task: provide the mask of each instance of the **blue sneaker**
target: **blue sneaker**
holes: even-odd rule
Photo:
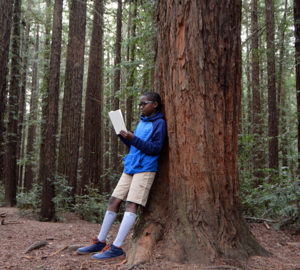
[[[104,242],[100,242],[97,238],[93,238],[92,245],[86,247],[82,247],[77,249],[77,254],[81,254],[82,255],[86,254],[95,253],[102,251],[102,250],[106,245],[106,243]]]
[[[117,258],[119,259],[124,258],[125,258],[125,254],[121,247],[117,247],[112,244],[109,249],[108,249],[102,253],[96,254],[92,256],[93,259],[102,260],[106,260],[104,261],[111,260]]]

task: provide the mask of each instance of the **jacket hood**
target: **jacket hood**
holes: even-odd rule
[[[140,118],[141,120],[147,122],[151,122],[164,117],[164,115],[160,112],[156,112],[156,113],[149,117],[145,117],[141,115]]]

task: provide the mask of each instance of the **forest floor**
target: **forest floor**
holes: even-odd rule
[[[76,247],[89,244],[91,237],[97,235],[100,227],[99,224],[95,224],[84,221],[72,214],[65,214],[65,222],[40,222],[29,216],[20,216],[17,208],[8,208],[0,207],[0,213],[6,213],[5,218],[3,218],[0,227],[0,269],[54,270],[97,269],[129,269],[125,262],[104,263],[91,259],[89,255],[76,255]],[[163,256],[159,247],[154,252],[153,258],[148,263],[132,268],[135,269],[183,269],[188,270],[199,269],[241,269],[250,270],[254,269],[265,270],[300,270],[300,234],[290,231],[279,231],[272,228],[268,229],[261,223],[249,223],[249,227],[256,238],[263,247],[273,254],[269,257],[264,257],[254,256],[243,262],[233,261],[219,261],[212,265],[181,264],[169,261]],[[42,247],[33,250],[25,254],[24,251],[35,242],[44,241],[48,243]],[[110,242],[116,233],[119,225],[114,225],[108,239]],[[124,246],[125,252],[128,247],[128,241]]]

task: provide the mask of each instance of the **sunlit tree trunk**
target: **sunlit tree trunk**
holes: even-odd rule
[[[158,41],[156,64],[156,89],[160,90],[164,103],[168,134],[168,145],[161,157],[159,176],[154,183],[149,203],[139,225],[135,231],[135,242],[127,262],[133,264],[147,260],[156,241],[163,240],[164,250],[167,256],[174,260],[206,263],[213,262],[217,257],[244,258],[256,254],[266,254],[254,239],[242,217],[237,170],[237,148],[240,111],[241,77],[241,46],[240,42],[241,20],[241,1],[232,0],[228,1],[213,0],[208,2],[202,1],[159,1],[157,21],[158,29],[157,37]]]

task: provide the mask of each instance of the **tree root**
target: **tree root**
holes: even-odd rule
[[[134,242],[133,241],[130,249],[127,253],[127,264],[130,268],[128,269],[131,269],[138,265],[144,264],[145,263],[149,261],[152,254],[152,252],[153,248],[157,241],[161,238],[162,232],[162,227],[160,224],[156,223],[150,223],[144,227],[143,231],[139,237]]]

